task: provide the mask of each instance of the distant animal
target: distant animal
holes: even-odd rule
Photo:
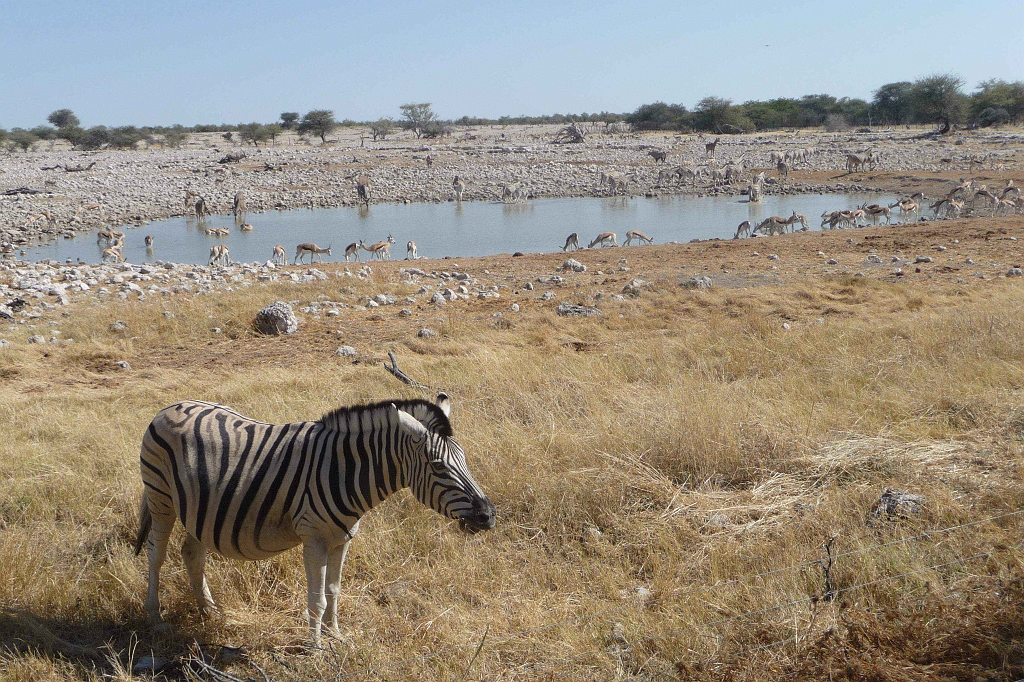
[[[390,260],[390,246],[396,242],[391,235],[388,235],[387,239],[367,246],[361,241],[359,242],[361,247],[380,260]]]
[[[359,250],[363,242],[358,242],[352,243],[345,248],[344,254],[346,262],[348,262],[350,257],[354,256],[356,261],[359,262]]]
[[[322,262],[322,254],[327,253],[325,254],[331,255],[331,245],[324,249],[319,247],[314,243],[302,243],[297,246],[295,258],[293,264],[297,264],[305,254],[310,254],[310,264],[312,264],[313,255],[317,255],[318,261]]]
[[[564,252],[570,249],[570,247],[574,250],[580,249],[579,238],[577,233],[573,232],[566,238],[565,244],[562,248],[563,252]]]
[[[243,224],[239,225],[239,230],[244,232],[248,232],[253,230],[253,226],[251,224],[247,223],[241,223]]]
[[[246,213],[246,200],[244,192],[240,190],[235,194],[233,202],[233,212],[236,218]]]
[[[461,202],[464,190],[465,190],[466,184],[457,174],[453,181],[453,189],[455,193],[456,201]]]
[[[282,245],[276,245],[273,250],[273,263],[277,265],[282,265],[286,264],[287,257],[286,256],[286,251]]]
[[[206,205],[205,199],[203,197],[199,197],[195,204],[194,208],[196,217],[200,219],[210,215],[210,213]]]
[[[752,226],[749,220],[746,220],[739,224],[733,239],[738,239],[742,237],[748,237],[751,231]]]
[[[143,486],[135,553],[147,549],[149,576],[145,607],[150,627],[162,625],[159,591],[160,574],[174,525],[180,519],[185,531],[181,554],[201,614],[216,610],[203,570],[208,550],[236,560],[264,560],[302,543],[305,567],[310,645],[321,646],[323,626],[338,632],[337,607],[342,569],[351,539],[358,533],[360,517],[393,493],[408,487],[415,498],[445,517],[457,520],[465,532],[493,529],[497,510],[470,474],[464,452],[452,435],[449,397],[440,393],[434,403],[422,400],[396,400],[336,409],[315,421],[273,424],[249,419],[225,406],[195,401],[179,402],[159,412],[144,432],[139,459]]]
[[[657,163],[662,163],[666,161],[669,152],[661,151],[654,150],[648,151],[648,155]]]
[[[629,246],[634,239],[639,243],[653,244],[653,240],[642,232],[634,229],[626,232],[626,238],[623,245]]]
[[[618,246],[616,235],[614,232],[605,232],[598,235],[588,246],[588,248],[593,248],[599,244],[602,248],[606,246]]]
[[[410,240],[407,244],[407,260],[416,260],[417,256],[417,247],[414,241]]]
[[[355,181],[358,199],[368,207],[370,202],[370,198],[369,194],[370,188],[370,178],[363,176],[355,177]]]
[[[220,264],[226,265],[230,264],[229,250],[227,245],[223,244],[215,244],[210,251],[209,265]]]
[[[146,235],[144,239],[144,242],[147,249],[152,249],[154,242],[154,238],[150,235]]]
[[[716,148],[720,138],[716,137],[714,141],[706,143],[705,146],[706,156],[709,158],[714,158]]]
[[[782,183],[785,184],[788,178],[788,174],[791,169],[790,165],[784,161],[780,161],[777,165],[777,171],[780,177]]]

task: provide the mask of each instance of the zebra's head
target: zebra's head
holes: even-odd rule
[[[496,509],[470,474],[462,448],[453,438],[448,416],[450,412],[450,401],[447,395],[440,393],[434,405],[424,401],[406,402],[395,408],[403,432],[406,436],[406,478],[413,493],[420,502],[442,515],[458,520],[462,529],[471,532],[491,529],[495,526]]]

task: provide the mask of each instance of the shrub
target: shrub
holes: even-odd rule
[[[842,132],[847,131],[851,128],[849,122],[843,114],[834,113],[827,116],[824,123],[825,130],[829,132]]]

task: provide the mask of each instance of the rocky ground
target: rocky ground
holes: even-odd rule
[[[822,232],[807,232],[767,238],[588,250],[554,254],[384,262],[358,265],[326,264],[310,267],[252,263],[222,267],[160,263],[153,265],[118,264],[69,265],[51,261],[0,265],[0,335],[5,343],[74,343],[60,334],[60,316],[80,303],[99,305],[109,299],[185,298],[283,284],[336,283],[338,294],[326,296],[297,285],[294,295],[287,295],[299,314],[321,319],[337,318],[351,329],[387,319],[409,337],[436,322],[437,314],[449,309],[498,318],[515,315],[526,306],[552,307],[561,315],[597,314],[623,306],[649,289],[718,287],[739,289],[791,283],[822,276],[842,276],[882,280],[914,286],[979,286],[985,280],[1020,276],[1024,257],[1024,217],[1012,216]],[[815,322],[781,313],[779,324]],[[832,306],[821,314],[843,314],[841,308]]]
[[[551,144],[558,126],[488,126],[459,129],[452,138],[419,141],[406,131],[384,141],[372,142],[361,129],[341,129],[327,145],[312,144],[287,135],[271,147],[240,147],[215,134],[196,134],[180,149],[83,152],[45,146],[29,153],[11,153],[0,157],[0,247],[8,251],[36,239],[49,240],[105,225],[136,224],[186,214],[185,195],[190,190],[204,197],[213,213],[229,213],[236,191],[245,191],[250,212],[353,205],[356,201],[353,175],[370,177],[372,202],[439,202],[453,200],[452,181],[456,174],[467,181],[466,201],[498,200],[504,183],[522,182],[532,197],[576,197],[608,194],[598,181],[601,171],[635,175],[627,191],[633,194],[735,194],[743,191],[746,181],[719,187],[706,183],[680,185],[657,179],[661,171],[683,163],[705,164],[704,142],[696,136],[665,133],[592,134],[584,144]],[[768,193],[807,193],[879,190],[907,193],[920,190],[945,191],[951,181],[970,174],[1000,186],[1005,178],[1019,177],[1024,161],[1024,134],[1015,129],[958,133],[937,139],[920,139],[921,131],[900,129],[861,133],[780,132],[722,138],[715,153],[718,164],[742,163],[746,177],[760,169],[769,169],[771,152],[813,150],[807,161],[796,161],[785,186],[769,171]],[[867,150],[880,154],[881,163],[867,172],[846,173],[845,154]],[[670,152],[666,163],[658,164],[648,153],[657,150]],[[219,163],[228,153],[247,155],[237,163]]]

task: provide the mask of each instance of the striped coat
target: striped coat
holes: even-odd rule
[[[151,624],[160,624],[158,589],[159,573],[176,518],[188,531],[182,553],[201,612],[215,609],[202,571],[208,549],[231,558],[247,560],[265,559],[302,543],[307,573],[311,640],[319,641],[321,619],[327,609],[336,628],[336,599],[345,553],[363,515],[393,492],[409,486],[421,502],[472,531],[494,527],[495,509],[469,473],[461,447],[454,441],[448,416],[451,402],[442,393],[435,404],[417,399],[337,409],[319,420],[277,425],[251,420],[228,408],[207,402],[189,401],[169,406],[156,415],[143,437],[140,466],[144,488],[136,552],[147,546],[151,576],[146,605]]]

